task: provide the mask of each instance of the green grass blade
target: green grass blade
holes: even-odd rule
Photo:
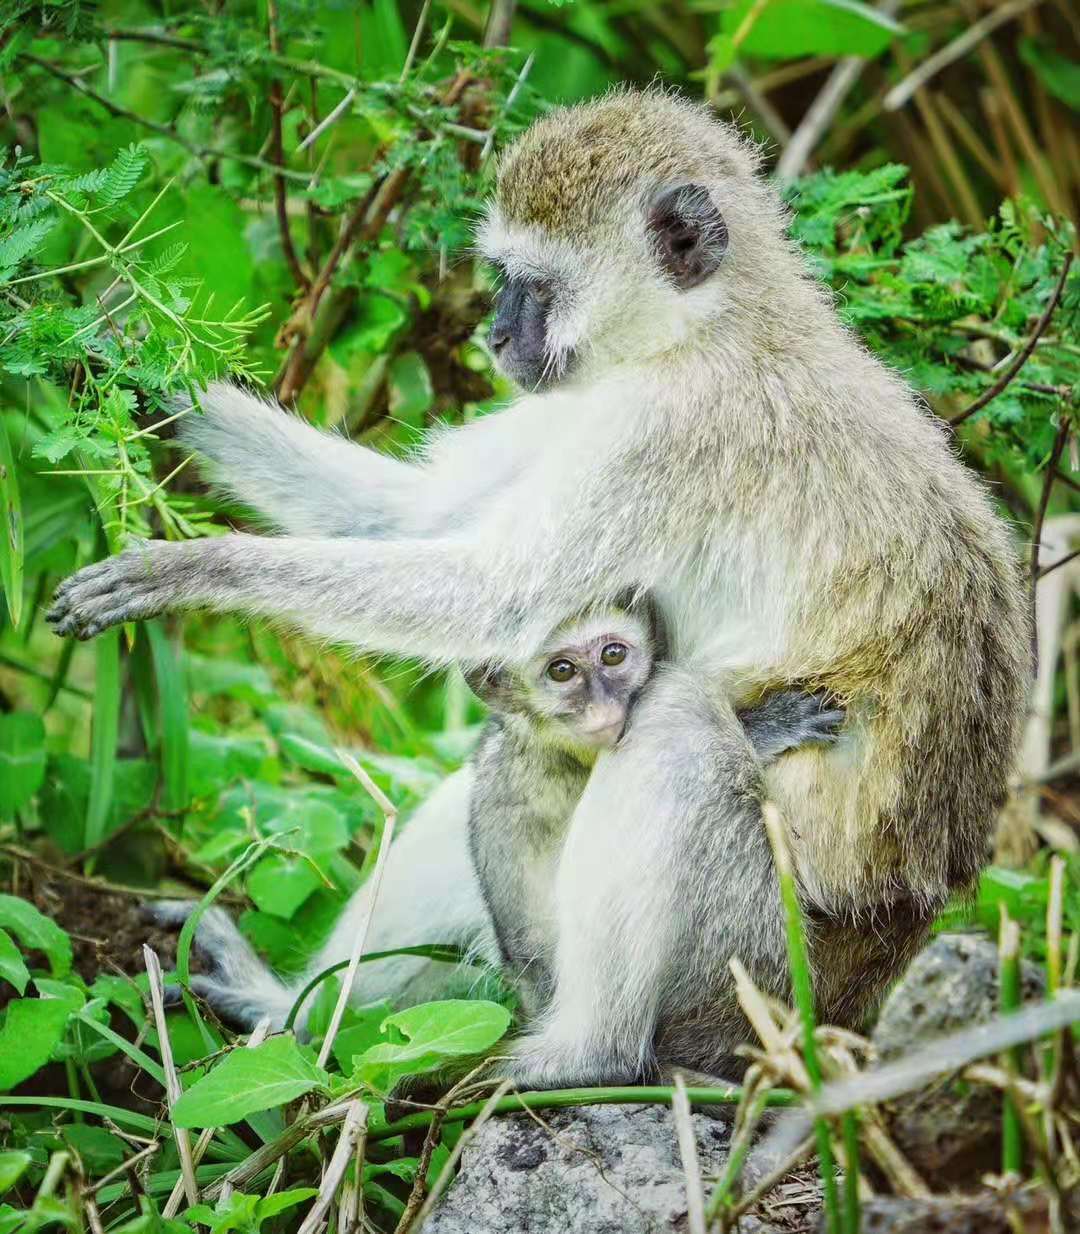
[[[4,416],[0,415],[0,579],[12,625],[18,627],[21,615],[24,548],[23,524],[20,495],[13,454]]]
[[[1010,919],[1006,906],[1000,902],[999,960],[999,1006],[1003,1013],[1016,1012],[1021,1005],[1020,936],[1018,924]],[[1019,1113],[1011,1096],[1007,1092],[1003,1097],[1002,1128],[1002,1170],[1004,1174],[1021,1175],[1024,1159],[1023,1131]],[[1020,1073],[1019,1049],[1015,1047],[1006,1053],[1003,1063],[1005,1070],[1014,1076]]]
[[[789,964],[793,993],[803,1029],[803,1056],[812,1091],[819,1092],[823,1083],[815,1036],[816,1022],[811,969],[793,872],[779,811],[768,803],[763,809],[763,817],[773,851],[785,914]],[[855,1225],[849,1226],[850,1215],[846,1210],[842,1224],[835,1172],[835,1164],[829,1126],[825,1119],[817,1118],[814,1125],[824,1196],[826,1227],[830,1234],[838,1234],[845,1229],[850,1234],[858,1234],[858,1194],[855,1190]],[[855,1173],[857,1186],[857,1159],[848,1163],[848,1174]]]
[[[142,1050],[106,1025],[97,1021],[88,1015],[79,1015],[78,1023],[87,1026],[119,1049],[165,1089],[165,1073],[160,1066]]]
[[[84,848],[97,847],[103,838],[112,802],[116,761],[120,703],[120,628],[113,628],[99,635],[95,643],[96,666],[91,745],[91,782],[85,826]]]
[[[181,810],[188,804],[188,704],[185,680],[173,648],[160,621],[152,621],[144,625],[150,648],[157,685],[160,713],[161,763],[165,789],[164,800],[167,810]]]

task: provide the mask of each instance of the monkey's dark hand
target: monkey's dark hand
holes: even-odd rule
[[[110,627],[128,621],[154,617],[176,605],[183,597],[185,580],[190,570],[192,551],[201,547],[196,543],[175,544],[163,541],[144,541],[132,545],[116,556],[84,568],[64,581],[58,588],[46,618],[57,635],[72,635],[81,640],[89,639]]]
[[[809,744],[830,745],[838,739],[847,713],[832,697],[823,692],[810,694],[797,690],[786,690],[771,695],[756,707],[737,713],[761,762],[768,764],[787,751]]]

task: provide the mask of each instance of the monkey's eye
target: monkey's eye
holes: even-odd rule
[[[548,677],[555,682],[564,683],[572,679],[578,673],[575,665],[566,658],[558,658],[549,664],[546,671]]]
[[[554,298],[554,288],[550,283],[544,282],[537,282],[532,286],[531,291],[533,297],[541,306],[546,307],[550,305]]]
[[[613,642],[604,646],[601,652],[600,658],[602,663],[609,666],[613,666],[623,663],[628,653],[627,647],[621,643]]]

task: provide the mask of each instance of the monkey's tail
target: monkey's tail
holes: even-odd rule
[[[269,1018],[271,1030],[276,1031],[284,1027],[298,992],[291,990],[275,976],[259,957],[227,913],[220,908],[210,907],[199,920],[195,936],[195,945],[200,957],[209,967],[209,972],[191,975],[190,986],[222,1019],[243,1029],[250,1029],[265,1018]],[[181,926],[196,906],[194,901],[166,900],[147,905],[144,913],[159,925],[173,927]]]

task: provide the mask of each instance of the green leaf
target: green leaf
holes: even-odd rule
[[[188,804],[188,772],[189,731],[187,698],[184,679],[179,669],[175,652],[160,621],[147,622],[143,627],[149,642],[157,682],[161,724],[162,769],[165,789],[165,806],[171,810],[181,809]]]
[[[21,1151],[0,1152],[0,1196],[11,1189],[32,1162],[31,1154]]]
[[[502,1038],[510,1024],[510,1011],[498,1004],[481,1000],[445,1000],[409,1008],[390,1017],[384,1022],[384,1028],[395,1028],[408,1039],[404,1042],[386,1042],[370,1047],[356,1061],[355,1077],[381,1091],[387,1091],[396,1080],[406,1075],[419,1074],[435,1069],[448,1059],[482,1053]]]
[[[387,377],[389,397],[389,410],[397,420],[418,428],[423,427],[426,415],[434,403],[434,390],[430,373],[423,357],[417,351],[406,351],[394,357],[389,366]]]
[[[904,28],[871,6],[856,0],[773,0],[761,9],[739,48],[741,53],[777,59],[789,59],[805,55],[877,57]],[[758,0],[740,0],[724,12],[722,22],[724,32],[734,36]]]
[[[262,858],[247,877],[247,892],[260,910],[287,919],[291,918],[305,901],[323,882],[307,860],[282,853],[272,853]]]
[[[106,1172],[121,1164],[127,1155],[123,1141],[103,1128],[86,1123],[70,1123],[59,1129],[59,1138],[77,1152],[86,1170],[94,1174]]]
[[[309,1062],[292,1036],[275,1037],[256,1047],[234,1050],[206,1076],[184,1093],[173,1109],[174,1122],[183,1127],[229,1126],[253,1113],[283,1105],[317,1088],[325,1088],[328,1083],[327,1073]]]
[[[260,1223],[313,1197],[318,1194],[317,1188],[305,1187],[288,1190],[260,1199],[256,1213],[257,1219]]]
[[[213,696],[224,694],[248,703],[257,708],[272,702],[278,697],[270,675],[261,665],[201,656],[188,651],[184,658],[188,687],[192,693]]]
[[[5,980],[14,986],[20,995],[25,993],[26,986],[30,979],[30,974],[19,950],[9,934],[0,928],[0,979]]]
[[[40,788],[44,780],[46,767],[45,728],[40,716],[27,712],[12,712],[0,717],[0,819],[13,821],[17,812],[27,805]]]
[[[94,194],[98,205],[114,205],[130,194],[138,182],[145,168],[147,159],[146,154],[141,145],[134,144],[119,151]]]
[[[66,932],[29,902],[15,896],[0,894],[0,927],[10,931],[19,941],[24,951],[41,950],[49,961],[52,976],[63,979],[72,969],[72,950],[70,940]]]
[[[0,585],[3,589],[12,624],[17,627],[21,618],[24,546],[23,527],[20,492],[11,445],[5,419],[0,414]]]
[[[48,1062],[63,1036],[70,1014],[70,1008],[62,1001],[54,999],[24,998],[9,1003],[0,1032],[0,1091],[6,1091],[20,1084]]]
[[[1050,43],[1030,38],[1023,38],[1019,46],[1020,57],[1034,72],[1048,92],[1074,110],[1080,110],[1080,64],[1063,56]]]

